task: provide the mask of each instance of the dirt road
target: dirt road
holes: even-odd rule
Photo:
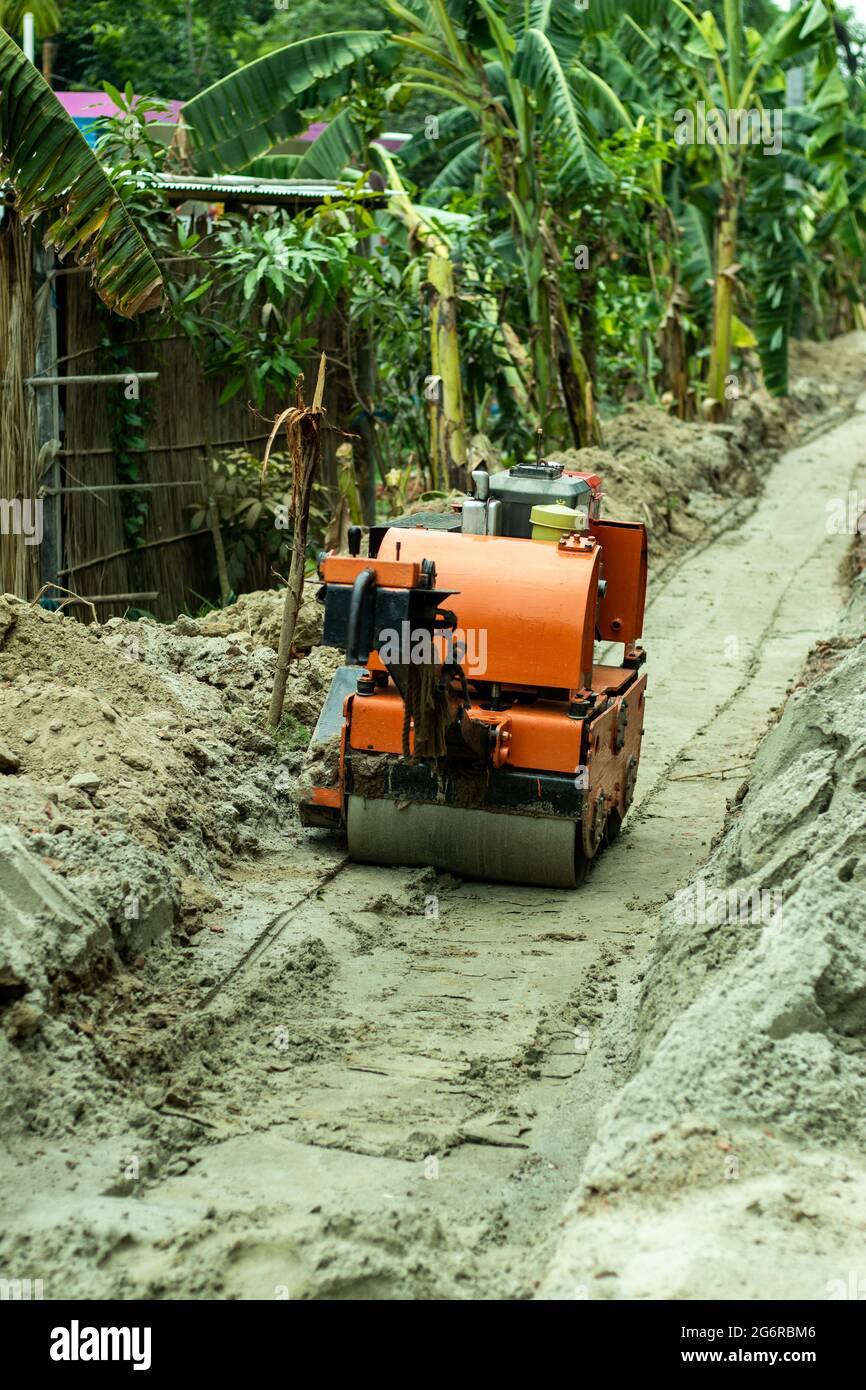
[[[645,638],[650,677],[646,740],[635,807],[624,832],[577,894],[458,883],[433,874],[350,866],[328,839],[289,831],[228,886],[218,920],[191,952],[156,951],[147,972],[165,1002],[148,1032],[114,1023],[111,1045],[138,1060],[126,1126],[109,1123],[94,1143],[17,1150],[3,1179],[0,1222],[15,1247],[65,1295],[87,1297],[528,1297],[535,1291],[556,1240],[561,1206],[578,1181],[599,1108],[622,1079],[626,1045],[597,1047],[596,1025],[634,976],[653,938],[657,909],[702,861],[772,712],[782,703],[812,644],[832,629],[841,602],[841,566],[851,537],[828,534],[826,504],[864,482],[866,396],[851,419],[780,460],[752,512],[728,515],[725,528],[652,587]]]

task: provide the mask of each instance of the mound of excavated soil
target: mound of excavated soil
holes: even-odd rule
[[[705,885],[751,905],[753,892],[772,894],[766,921],[680,922],[690,915],[682,898],[668,910],[646,978],[639,1020],[640,1071],[621,1096],[614,1119],[594,1164],[596,1182],[625,1162],[645,1123],[653,1130],[680,1114],[680,1095],[689,1095],[692,1106],[720,1118],[747,1120],[798,1140],[814,1139],[857,1150],[866,1143],[866,935],[863,912],[866,883],[866,641],[862,641],[814,684],[796,693],[760,751],[750,785],[702,877]]]
[[[745,395],[733,404],[731,422],[723,425],[684,422],[647,403],[632,404],[604,425],[605,447],[565,451],[549,455],[577,470],[597,473],[604,481],[604,515],[647,524],[650,549],[656,562],[677,557],[724,521],[739,500],[757,494],[762,478],[776,455],[849,406],[863,390],[866,373],[866,333],[856,332],[827,344],[795,343],[792,349],[789,398],[772,399],[761,389]]]
[[[820,413],[829,409],[846,397],[862,391],[864,354],[866,354],[866,332],[855,331],[824,342],[793,340],[790,347],[789,365],[790,401],[798,412],[816,410]],[[778,402],[784,409],[787,418],[789,401]]]
[[[760,473],[772,454],[766,417],[754,401],[739,402],[734,424],[716,426],[678,421],[649,404],[632,404],[605,427],[605,449],[572,450],[553,456],[572,468],[600,474],[604,485],[604,514],[618,519],[645,522],[654,555],[666,554],[694,541],[731,506],[731,499],[756,494]]]
[[[205,636],[183,618],[173,628],[114,619],[91,627],[8,597],[0,600],[0,823],[15,828],[25,841],[39,842],[41,858],[85,893],[94,910],[120,925],[119,909],[130,896],[146,918],[150,898],[161,922],[173,917],[180,889],[186,910],[204,905],[219,875],[239,854],[256,851],[259,833],[292,813],[281,757],[282,737],[273,738],[265,720],[277,660],[269,646],[251,638]],[[292,664],[285,710],[295,736],[314,725],[339,654],[319,649]],[[0,867],[0,904],[7,879]],[[138,937],[152,939],[153,931],[144,925]],[[130,950],[135,948],[135,931],[128,931]]]
[[[759,751],[749,785],[741,790],[724,832],[704,870],[669,905],[641,987],[632,1076],[604,1114],[544,1296],[848,1298],[849,1274],[866,1275],[862,1234],[866,1221],[866,944],[866,645],[863,596],[858,585],[859,640],[843,639],[810,663],[810,683],[798,687]],[[602,1289],[594,1282],[602,1265],[615,1272]]]
[[[266,648],[249,653],[223,639],[180,637],[151,623],[128,624],[114,619],[104,628],[84,627],[70,619],[22,604],[3,602],[9,625],[0,653],[0,739],[17,767],[0,781],[0,816],[26,833],[49,832],[58,837],[84,830],[106,836],[120,831],[156,855],[164,856],[181,872],[211,877],[221,858],[252,846],[250,826],[275,811],[272,773],[260,756],[274,750],[263,720],[275,661]]]
[[[260,839],[294,815],[292,777],[302,754],[288,751],[313,728],[341,653],[317,648],[291,665],[286,701],[286,727],[273,736],[266,721],[277,656],[251,620],[239,635],[207,636],[188,618],[170,627],[116,620],[89,627],[8,596],[0,599],[0,1129],[44,1128],[52,1115],[52,1057],[86,1061],[89,1021],[109,997],[132,978],[116,967],[135,965],[149,946],[181,925],[180,944],[201,925],[200,914],[219,907],[220,878],[239,858],[256,853]],[[124,1088],[94,1075],[90,1105]],[[58,1123],[74,1124],[77,1093],[66,1088]],[[247,615],[268,605],[246,604]]]

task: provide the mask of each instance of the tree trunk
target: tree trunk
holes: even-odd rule
[[[668,303],[658,334],[657,349],[662,364],[659,380],[660,394],[670,393],[675,403],[678,419],[687,420],[693,417],[693,397],[689,391],[688,356],[680,306],[680,290],[675,288]]]
[[[390,157],[380,150],[379,156],[387,171],[390,188],[396,191],[389,204],[389,212],[401,220],[411,235],[429,252],[428,281],[430,288],[431,375],[435,380],[428,383],[426,396],[430,406],[431,428],[431,466],[434,487],[446,490],[450,487],[465,488],[467,480],[467,448],[458,329],[457,300],[449,245],[439,232],[426,223],[404,191],[399,175]]]
[[[600,420],[595,409],[593,381],[580,346],[576,342],[568,314],[563,303],[559,304],[559,321],[557,325],[559,372],[574,448],[603,447],[603,436]]]
[[[738,216],[738,197],[736,184],[724,186],[722,200],[717,219],[714,280],[714,304],[711,359],[707,387],[707,405],[710,418],[723,421],[730,411],[727,391],[731,360],[733,307],[736,278],[736,263]]]
[[[51,87],[52,83],[54,68],[56,61],[58,44],[53,39],[47,38],[43,40],[42,57],[42,75],[47,84]]]
[[[594,382],[597,377],[598,356],[597,351],[597,297],[598,283],[597,274],[594,269],[589,269],[581,273],[580,290],[578,305],[578,321],[581,350],[590,380]],[[599,248],[594,245],[589,250],[589,267],[596,267],[596,258],[600,253]]]
[[[447,255],[438,251],[429,259],[428,278],[431,289],[430,307],[431,361],[433,381],[430,389],[432,458],[436,476],[435,486],[444,490],[451,488],[462,490],[467,486],[467,450],[459,343],[457,328],[457,303],[452,262]]]
[[[269,713],[269,722],[274,728],[280,724],[283,712],[292,645],[303,594],[308,530],[308,505],[306,516],[297,516],[296,521],[290,569],[282,620],[275,681]]]
[[[360,439],[356,454],[362,456],[361,485],[361,495],[363,499],[363,520],[366,525],[374,526],[376,522],[377,483],[378,479],[376,452],[375,425],[376,360],[374,342],[367,326],[362,324],[360,341],[357,350],[357,387],[363,403],[363,409],[357,428]]]
[[[530,332],[532,336],[532,348],[536,405],[540,425],[546,434],[556,432],[558,427],[555,418],[555,404],[551,397],[551,373],[553,353],[550,304],[544,277],[543,265],[537,268],[531,262],[528,268],[528,291]]]
[[[593,380],[560,291],[561,255],[545,218],[539,224],[537,243],[542,251],[543,265],[536,292],[539,302],[540,323],[547,325],[547,333],[541,333],[536,341],[537,352],[545,354],[548,406],[540,417],[545,433],[564,446],[569,442],[576,448],[602,444],[600,423],[595,410]]]

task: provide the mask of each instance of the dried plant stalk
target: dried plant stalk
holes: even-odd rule
[[[294,519],[293,547],[281,627],[276,674],[269,712],[269,722],[274,727],[278,726],[282,718],[292,646],[303,593],[309,517],[313,486],[321,464],[322,442],[323,401],[327,358],[322,352],[312,406],[306,407],[303,394],[303,374],[299,375],[296,385],[296,405],[277,416],[266,450],[262,470],[264,480],[273,443],[281,428],[285,430],[292,467],[292,512]]]

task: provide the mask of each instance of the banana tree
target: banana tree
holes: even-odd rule
[[[108,307],[127,317],[160,304],[164,279],[127,211],[121,195],[75,125],[41,75],[9,36],[0,30],[0,176],[13,185],[17,212],[24,219],[47,215],[45,239],[62,256],[72,253],[79,264],[91,268],[94,288]]]
[[[609,181],[571,68],[586,21],[573,4],[552,0],[523,8],[490,0],[452,0],[451,4],[424,0],[386,0],[387,8],[405,27],[391,34],[406,56],[397,76],[407,92],[435,92],[456,102],[452,109],[434,120],[405,153],[410,161],[431,152],[444,135],[449,147],[436,185],[446,187],[479,172],[484,160],[494,169],[499,195],[508,207],[513,238],[524,281],[533,371],[531,384],[533,411],[546,434],[563,442],[568,434],[577,446],[600,442],[600,426],[594,408],[592,382],[559,286],[563,254],[556,237],[555,199],[579,199],[581,188]],[[542,150],[554,144],[560,153],[556,175],[550,175]]]
[[[539,156],[542,143],[553,138],[566,153],[559,176],[564,196],[576,197],[586,181],[606,179],[574,82],[566,71],[585,20],[568,0],[543,0],[511,24],[510,5],[493,0],[385,0],[394,22],[393,29],[321,35],[290,45],[231,75],[186,105],[184,119],[199,157],[224,170],[246,167],[305,126],[307,113],[341,102],[339,115],[293,171],[296,176],[334,174],[355,155],[367,161],[369,133],[350,95],[358,64],[366,58],[393,77],[393,89],[454,100],[459,118],[472,126],[463,150],[464,162],[479,166],[482,148],[493,162],[510,211],[525,281],[528,317],[532,325],[533,401],[535,412],[550,435],[563,437],[570,416],[575,443],[599,441],[599,428],[592,407],[592,387],[570,320],[557,292],[558,257],[551,206]]]
[[[364,60],[370,59],[385,77],[394,61],[386,31],[357,30],[314,36],[282,47],[228,75],[187,102],[182,111],[182,127],[189,135],[199,167],[208,171],[233,173],[248,168],[279,144],[306,130],[311,112],[317,114],[338,102],[345,110],[311,147],[309,158],[292,162],[292,176],[325,178],[326,168],[338,171],[362,152],[364,133],[348,101]]]
[[[856,247],[855,227],[861,195],[853,150],[858,146],[846,108],[856,104],[858,84],[849,81],[847,91],[838,71],[831,0],[811,0],[788,17],[773,0],[717,0],[711,11],[698,3],[668,0],[653,7],[652,24],[642,20],[635,5],[624,1],[618,29],[598,35],[583,62],[603,77],[631,118],[651,124],[660,140],[674,136],[686,146],[694,137],[681,118],[694,119],[694,97],[701,97],[704,145],[680,150],[653,171],[661,203],[678,229],[679,252],[667,262],[673,284],[658,343],[670,390],[682,409],[683,388],[687,386],[684,325],[694,334],[706,323],[713,347],[707,412],[719,416],[727,410],[730,350],[758,346],[766,386],[777,395],[787,391],[789,338],[796,305],[795,274],[814,285],[817,258],[806,251],[811,219],[828,235],[828,213],[844,221],[846,246]],[[790,109],[776,111],[786,87],[786,67],[808,62],[812,85],[806,110]],[[741,278],[752,307],[754,335],[738,318],[733,309]],[[852,283],[857,250],[850,250],[844,293],[857,317],[859,296]],[[748,146],[747,138],[773,141],[770,159]],[[623,127],[627,123],[608,98],[609,115]],[[599,106],[590,112],[599,125]]]
[[[797,190],[793,234],[798,268],[806,288],[812,319],[809,332],[822,339],[833,333],[866,327],[866,305],[864,301],[863,266],[866,255],[866,127],[854,100],[843,130],[846,163],[844,169],[829,161],[815,163],[806,155],[821,125],[820,117],[798,111],[792,119],[794,144],[782,161],[788,187]]]
[[[384,150],[380,150],[379,157],[387,172],[391,195],[389,211],[403,223],[411,238],[422,244],[428,254],[427,279],[431,297],[430,314],[430,374],[425,394],[431,408],[431,456],[433,471],[432,488],[446,490],[452,486],[466,488],[467,444],[459,340],[457,328],[457,301],[451,249],[446,238],[408,197],[393,162]]]
[[[51,40],[61,27],[61,18],[59,5],[56,0],[0,0],[0,26],[15,36],[21,34],[24,26],[25,15],[30,14],[33,18],[35,35],[43,40],[43,55],[42,72],[47,82],[51,81],[55,47]]]
[[[827,153],[838,139],[847,92],[836,65],[832,0],[814,0],[789,16],[780,18],[763,38],[743,24],[743,0],[724,0],[724,33],[710,10],[699,14],[684,0],[672,0],[673,7],[689,20],[693,34],[691,42],[677,45],[683,75],[701,98],[697,114],[684,107],[678,112],[677,142],[682,145],[705,145],[717,167],[720,193],[716,212],[712,276],[713,282],[712,338],[705,410],[710,418],[722,419],[727,415],[734,326],[734,302],[740,268],[738,239],[747,190],[747,161],[755,158],[755,145],[763,146],[757,159],[771,152],[777,158],[782,152],[782,131],[777,127],[781,112],[773,112],[774,125],[761,97],[787,61],[817,49],[812,88],[812,107],[826,116],[820,136],[814,143],[812,154]],[[772,210],[777,222],[780,210],[776,191]]]

